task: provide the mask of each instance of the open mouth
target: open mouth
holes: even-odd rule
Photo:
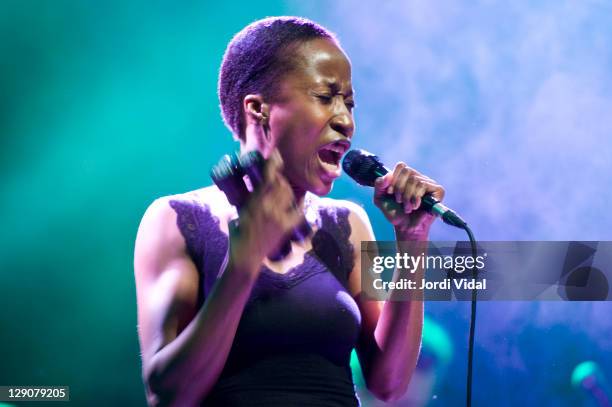
[[[318,150],[318,156],[324,168],[331,176],[336,177],[340,176],[340,161],[343,155],[348,149],[350,145],[347,141],[338,141],[326,145],[322,147]]]
[[[335,166],[339,164],[340,159],[342,155],[341,153],[330,149],[321,149],[318,154],[321,160],[325,163],[330,164]]]

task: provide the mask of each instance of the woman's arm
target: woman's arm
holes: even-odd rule
[[[398,399],[405,393],[417,363],[421,342],[424,309],[422,300],[408,299],[399,291],[392,290],[388,293],[391,299],[383,303],[366,299],[361,295],[361,254],[355,250],[355,267],[349,280],[350,288],[360,308],[362,315],[362,334],[357,347],[358,353],[368,388],[378,397],[386,401]],[[392,172],[378,179],[375,185],[374,202],[381,210],[389,222],[394,226],[399,254],[405,253],[409,256],[418,256],[426,249],[430,227],[435,217],[420,208],[422,196],[430,192],[439,202],[444,198],[444,189],[434,181],[399,162]],[[361,241],[374,241],[375,237],[366,214],[361,208],[355,208],[351,215],[352,238],[354,247],[361,247]],[[410,277],[418,282],[423,275],[424,271],[421,267]],[[394,279],[404,277],[396,270]]]
[[[197,270],[187,253],[185,242],[176,224],[176,215],[165,199],[157,200],[146,212],[141,223],[136,241],[134,265],[137,291],[139,331],[143,362],[143,373],[150,405],[175,405],[186,406],[199,404],[216,382],[226,362],[244,308],[265,256],[277,249],[287,234],[303,220],[303,214],[296,209],[292,189],[281,173],[282,160],[277,152],[265,163],[263,183],[250,196],[246,206],[240,211],[240,229],[230,228],[228,265],[213,287],[201,308],[197,310],[197,295],[200,282]]]
[[[360,309],[362,317],[362,331],[356,348],[368,389],[378,398],[384,401],[391,401],[399,398],[405,393],[416,365],[420,349],[423,320],[423,301],[378,301],[367,299],[361,295],[361,264],[360,245],[361,241],[374,241],[375,237],[366,214],[360,207],[354,206],[349,217],[352,230],[351,239],[355,248],[354,259],[354,267],[349,278],[349,288]]]
[[[154,405],[194,405],[205,396],[216,382],[228,356],[243,309],[256,276],[252,269],[253,265],[228,265],[201,309],[197,310],[197,297],[199,281],[198,273],[186,250],[185,242],[176,225],[176,215],[166,200],[158,200],[153,203],[143,217],[136,241],[134,265],[137,291],[139,334],[143,363],[143,373],[149,404]]]

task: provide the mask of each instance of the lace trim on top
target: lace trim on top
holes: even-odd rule
[[[312,251],[312,249],[304,254],[303,263],[295,266],[285,273],[278,273],[273,271],[268,267],[264,265],[262,268],[261,279],[274,285],[279,288],[288,289],[308,278],[316,274],[327,271],[325,267],[319,262]]]
[[[227,237],[220,229],[220,220],[212,214],[209,205],[201,203],[193,199],[174,199],[168,202],[177,214],[177,225],[185,239],[188,252],[203,280],[204,297],[207,296],[218,276],[228,250],[229,244]],[[204,270],[209,271],[204,274]]]
[[[313,237],[312,242],[313,250],[317,255],[329,268],[345,286],[349,276],[354,266],[354,247],[350,241],[351,227],[348,218],[350,212],[348,208],[321,205],[317,208],[319,215],[316,220],[318,231]]]
[[[307,218],[317,226],[317,230],[312,239],[312,249],[305,253],[303,263],[295,266],[285,273],[276,273],[264,265],[257,284],[272,285],[287,290],[312,276],[330,270],[346,288],[349,275],[354,265],[353,257],[354,249],[349,239],[351,228],[348,218],[349,212],[348,208],[322,205],[310,198],[308,202]],[[169,204],[177,214],[177,225],[185,239],[188,252],[204,281],[204,296],[208,295],[221,270],[229,247],[228,237],[220,230],[220,219],[213,215],[209,206],[194,199],[170,199]]]

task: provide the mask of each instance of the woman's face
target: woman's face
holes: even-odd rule
[[[284,160],[284,173],[298,195],[309,191],[321,196],[330,192],[334,180],[341,175],[341,157],[349,148],[354,129],[353,115],[352,111],[354,104],[350,63],[345,55],[332,41],[325,39],[315,39],[302,44],[296,48],[296,68],[284,76],[274,100],[270,105],[270,129],[271,137]]]

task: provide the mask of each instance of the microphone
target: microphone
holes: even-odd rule
[[[352,178],[361,185],[373,187],[376,179],[387,174],[390,170],[385,167],[377,156],[364,150],[356,149],[348,152],[344,158],[342,166],[344,171]],[[424,209],[430,213],[440,217],[444,223],[463,229],[467,228],[467,223],[458,215],[453,211],[438,201],[430,194],[426,194],[421,199],[421,205],[418,209]]]
[[[261,154],[257,151],[252,151],[241,156],[237,154],[226,155],[211,169],[210,174],[213,181],[220,190],[224,192],[230,204],[236,207],[238,211],[245,206],[248,198],[251,193],[245,183],[244,176],[247,175],[253,188],[258,187],[263,181],[263,172],[264,160]],[[267,256],[271,261],[277,261],[286,257],[291,251],[291,241],[301,242],[312,233],[312,229],[305,218],[302,223],[294,228],[290,236],[282,245],[277,252]]]

